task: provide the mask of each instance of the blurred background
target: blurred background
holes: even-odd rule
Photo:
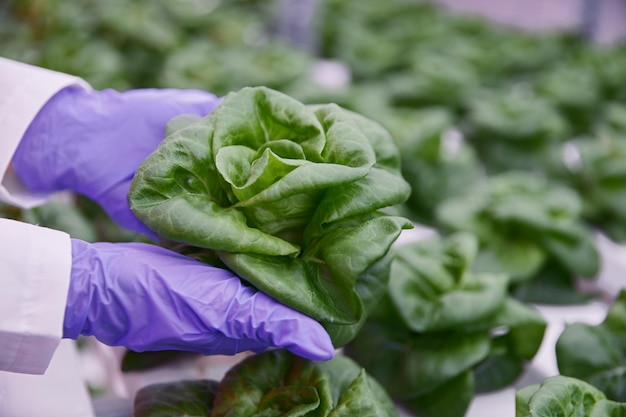
[[[582,34],[600,43],[621,42],[626,34],[626,25],[624,25],[624,15],[626,11],[626,5],[624,1],[618,0],[557,0],[549,1],[531,0],[527,1],[509,0],[494,2],[486,0],[440,0],[436,2],[456,12],[467,13],[477,13],[493,21],[532,31],[557,29],[570,30],[580,30]]]
[[[613,255],[626,239],[626,0],[442,0],[429,2],[414,0],[231,0],[0,0],[0,56],[84,77],[94,88],[123,90],[146,87],[201,88],[222,96],[245,86],[264,85],[284,92],[307,104],[334,102],[376,120],[389,130],[402,153],[404,175],[414,189],[410,200],[397,210],[428,230],[443,233],[473,229],[455,209],[456,198],[481,187],[485,200],[465,204],[489,220],[498,220],[480,238],[486,254],[478,265],[488,271],[502,271],[514,277],[511,294],[525,304],[575,307],[592,299],[609,300],[623,287],[622,268]],[[109,351],[87,339],[79,341],[83,349],[84,373],[101,416],[128,415],[133,392],[148,382],[205,372],[210,360],[191,361],[193,372],[161,368],[161,374],[131,372],[161,366],[167,358],[155,356],[144,361],[122,350]],[[78,195],[63,195],[43,206],[28,211],[0,204],[0,215],[67,231],[71,236],[89,241],[130,241],[143,239],[116,227],[94,203]],[[577,243],[564,249],[542,248],[548,255],[536,255],[556,262],[521,268],[509,261],[528,249],[508,242],[535,242],[554,231],[553,224],[565,218],[570,222],[559,231]],[[591,246],[602,253],[600,265],[584,262]],[[218,374],[226,365],[216,357],[211,364]],[[124,361],[125,375],[110,371]],[[496,207],[490,204],[507,200],[511,195],[519,199]],[[523,196],[525,212],[515,212]],[[489,416],[485,410],[474,409],[474,415]],[[507,250],[493,251],[494,242]],[[98,401],[114,397],[123,402]]]

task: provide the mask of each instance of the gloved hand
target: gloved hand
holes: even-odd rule
[[[164,137],[166,124],[172,117],[182,114],[208,115],[221,101],[212,94],[198,90],[156,89],[141,89],[119,92],[113,90],[89,91],[75,87],[68,87],[58,93],[44,106],[28,128],[13,158],[13,166],[16,173],[29,189],[40,192],[50,192],[69,190],[82,194],[97,202],[115,222],[124,228],[154,236],[131,212],[127,199],[130,182],[138,166],[158,145]]]
[[[72,238],[72,255],[73,261],[68,298],[64,321],[64,337],[75,339],[79,334],[92,335],[105,344],[124,346],[136,351],[167,350],[182,350],[208,354],[232,354],[247,350],[260,351],[270,347],[281,347],[303,357],[314,360],[329,360],[333,354],[333,345],[327,333],[318,322],[273,300],[268,296],[242,284],[240,279],[230,273],[157,246],[143,243],[89,243]]]

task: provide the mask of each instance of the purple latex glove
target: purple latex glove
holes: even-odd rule
[[[240,279],[230,273],[157,246],[143,243],[89,243],[72,238],[72,254],[73,262],[63,332],[64,337],[75,339],[79,334],[92,335],[105,344],[127,347],[135,351],[168,350],[182,350],[207,354],[233,354],[247,350],[260,351],[270,347],[285,348],[293,353],[312,360],[326,360],[332,357],[334,350],[329,336],[320,324],[309,317],[278,303],[268,296],[242,284]]]
[[[141,89],[119,92],[113,90],[89,91],[76,87],[70,87],[60,91],[46,103],[27,130],[13,158],[13,165],[17,174],[30,190],[42,192],[69,190],[82,194],[97,202],[115,222],[124,228],[154,236],[131,212],[127,199],[130,182],[138,166],[158,145],[164,137],[166,124],[172,117],[183,114],[208,115],[221,101],[212,94],[198,90],[156,89]]]

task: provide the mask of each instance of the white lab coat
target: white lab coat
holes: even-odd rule
[[[61,341],[64,313],[71,269],[71,246],[69,236],[63,232],[0,218],[0,417],[90,417],[94,415],[86,388],[78,368],[75,343],[69,340]],[[23,64],[0,57],[0,200],[19,207],[28,208],[46,201],[51,196],[33,194],[27,190],[15,175],[10,162],[19,143],[29,125],[42,107],[52,96],[65,87],[75,85],[91,88],[83,79]]]

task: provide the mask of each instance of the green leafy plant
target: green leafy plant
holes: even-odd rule
[[[356,78],[360,80],[369,80],[378,78],[382,75],[408,66],[410,59],[406,46],[410,45],[413,49],[424,32],[428,33],[432,30],[446,29],[439,21],[440,11],[427,2],[410,2],[393,0],[386,4],[370,0],[357,2],[341,0],[330,0],[320,7],[321,35],[321,51],[324,56],[333,56],[348,64]]]
[[[462,128],[490,173],[497,173],[512,169],[530,170],[544,172],[549,171],[555,147],[568,135],[569,125],[555,106],[545,98],[539,96],[523,83],[505,88],[500,88],[489,92],[477,94],[468,101],[468,111]]]
[[[603,108],[603,117],[600,123],[601,129],[607,129],[605,130],[613,131],[617,134],[626,132],[626,105],[620,102],[607,102]]]
[[[538,175],[521,171],[511,171],[490,177],[463,194],[444,201],[438,208],[437,218],[447,231],[467,231],[475,234],[480,242],[480,252],[474,266],[476,271],[501,272],[510,277],[513,289],[542,280],[550,279],[554,290],[544,294],[541,302],[554,303],[581,301],[573,287],[574,279],[584,277],[594,277],[598,270],[600,261],[593,235],[581,218],[582,204],[578,195],[571,189],[553,184]],[[528,294],[537,294],[526,287],[521,289]]]
[[[596,326],[580,323],[568,324],[556,342],[556,353],[559,372],[563,375],[583,380],[601,390],[609,399],[626,403],[626,291],[622,290],[610,308],[604,321]]]
[[[563,168],[553,176],[569,186],[580,194],[583,204],[582,216],[585,220],[605,233],[613,240],[619,242],[626,242],[626,143],[620,134],[605,131],[591,137],[570,141],[563,147]]]
[[[460,417],[464,415],[475,393],[501,388],[513,382],[522,372],[523,364],[534,356],[541,343],[546,324],[538,312],[508,296],[506,277],[489,274],[475,274],[470,269],[478,248],[478,241],[472,234],[460,233],[446,238],[436,238],[403,245],[392,250],[395,258],[392,264],[388,294],[353,341],[346,346],[345,353],[352,357],[373,375],[399,403],[420,417]]]
[[[239,60],[265,68],[269,59],[282,57],[281,52],[255,47],[260,39],[267,39],[272,11],[268,4],[238,1],[225,2],[201,1],[137,0],[131,4],[88,0],[65,1],[57,0],[20,0],[0,9],[0,38],[3,56],[83,77],[96,89],[113,88],[122,90],[141,87],[170,87],[160,84],[167,61],[185,51],[199,38],[208,44],[221,45],[220,52],[228,48],[250,50],[255,59],[241,57],[241,53],[226,53],[221,61]],[[209,68],[213,83],[202,88],[216,87],[214,93],[225,84],[249,75],[257,79],[253,71],[244,70],[235,71],[235,75]],[[194,81],[193,74],[176,74],[172,82]],[[189,66],[180,65],[172,70],[179,71],[187,70],[198,60],[196,56]],[[188,59],[196,48],[180,57]],[[236,69],[233,63],[228,65],[229,71]],[[269,73],[262,71],[267,79]]]
[[[249,87],[228,95],[210,115],[181,128],[175,127],[157,150],[142,163],[133,179],[129,197],[132,210],[147,225],[162,237],[203,249],[211,254],[207,259],[229,268],[256,288],[320,321],[328,330],[337,347],[351,339],[384,291],[388,280],[390,260],[387,251],[403,229],[413,227],[407,219],[386,214],[384,210],[406,200],[411,189],[400,174],[400,162],[397,148],[387,131],[373,121],[335,105],[307,106],[282,93],[263,87]]]
[[[588,132],[594,122],[601,99],[601,88],[598,80],[594,73],[583,67],[574,65],[570,62],[554,65],[539,73],[535,79],[535,88],[539,95],[546,98],[560,109],[575,132]]]
[[[577,65],[586,68],[596,76],[600,83],[604,99],[609,100],[622,101],[626,96],[626,89],[623,84],[622,79],[623,69],[626,62],[626,56],[624,53],[624,46],[619,44],[596,47],[584,48],[579,51]]]
[[[206,90],[220,96],[247,86],[264,86],[282,91],[306,74],[310,66],[310,57],[303,51],[283,42],[267,41],[262,44],[248,45],[231,45],[221,46],[213,42],[203,40],[189,43],[168,56],[164,63],[159,80],[159,85],[176,88],[197,88]]]
[[[133,417],[184,417],[188,416],[201,417],[210,417],[213,403],[219,382],[211,380],[183,380],[179,381],[150,384],[139,390],[134,398]]]
[[[517,391],[516,398],[516,417],[619,417],[626,414],[626,404],[608,400],[602,392],[593,386],[579,379],[563,376],[554,376],[545,379],[541,384],[532,384]]]
[[[412,129],[406,129],[406,133],[397,140],[401,155],[403,175],[411,186],[411,194],[405,205],[408,209],[407,216],[421,224],[437,226],[436,212],[439,204],[448,199],[463,193],[480,181],[484,180],[484,172],[473,149],[458,131],[453,129],[450,116],[445,112],[433,109],[411,112],[410,120],[414,121]]]
[[[390,77],[390,89],[396,103],[413,107],[436,106],[444,106],[452,110],[457,110],[462,107],[463,103],[479,87],[479,78],[473,67],[460,58],[442,56],[438,51],[424,51],[414,57],[410,69],[397,75]]]
[[[571,36],[566,32],[555,31],[551,32],[538,32],[530,33],[526,31],[511,30],[505,27],[494,25],[490,30],[490,36],[479,39],[480,44],[498,41],[491,50],[492,65],[500,68],[500,76],[507,80],[518,80],[522,78],[531,78],[539,71],[559,62],[565,58],[583,44],[578,36]]]
[[[180,416],[214,417],[229,416],[296,416],[313,415],[323,417],[346,417],[351,416],[394,417],[398,415],[395,406],[386,392],[371,376],[351,359],[339,354],[327,362],[315,362],[302,359],[283,350],[278,350],[250,356],[231,368],[220,382],[205,380],[193,380],[150,385],[140,390],[135,398],[134,417]]]

